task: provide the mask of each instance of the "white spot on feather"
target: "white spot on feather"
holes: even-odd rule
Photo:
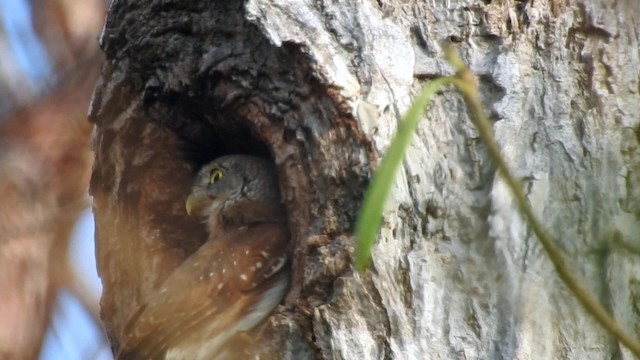
[[[170,360],[187,359],[200,360],[207,360],[211,359],[211,354],[219,354],[221,348],[227,341],[232,336],[242,331],[246,331],[253,328],[261,321],[266,318],[282,299],[285,294],[288,282],[287,277],[281,277],[273,286],[263,293],[258,302],[244,317],[233,323],[228,323],[229,318],[219,317],[208,323],[210,325],[199,333],[202,334],[209,334],[215,331],[220,336],[210,337],[194,337],[192,342],[185,342],[168,349],[166,354],[165,359]],[[234,305],[229,305],[233,309]]]
[[[267,276],[269,276],[275,273],[281,269],[284,265],[286,261],[286,257],[282,256],[278,258],[276,264],[275,262],[271,268],[271,270]]]

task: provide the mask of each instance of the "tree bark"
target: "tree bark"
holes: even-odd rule
[[[91,186],[94,202],[98,264],[104,285],[102,316],[115,349],[128,318],[206,237],[201,226],[185,215],[183,205],[194,171],[207,160],[225,154],[242,152],[270,157],[276,163],[292,236],[293,279],[289,296],[269,323],[271,353],[282,359],[516,359],[633,358],[592,320],[562,284],[497,173],[473,127],[460,94],[447,89],[437,96],[420,124],[384,213],[384,220],[370,270],[359,276],[350,266],[354,246],[353,227],[364,190],[412,98],[429,79],[453,73],[441,59],[443,43],[452,41],[475,73],[500,146],[515,175],[523,182],[530,202],[578,274],[625,328],[638,334],[638,253],[640,194],[638,43],[640,5],[635,1],[552,1],[346,2],[246,1],[113,1],[101,41],[107,59],[90,114],[96,126],[94,141],[96,160]]]

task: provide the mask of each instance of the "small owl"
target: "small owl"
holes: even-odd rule
[[[252,329],[268,316],[285,295],[289,279],[286,251],[289,237],[285,221],[285,213],[279,194],[275,169],[271,163],[260,158],[244,155],[229,155],[217,159],[203,167],[199,172],[186,203],[188,214],[202,218],[208,229],[208,240],[170,276],[126,327],[117,359],[145,360],[150,359],[173,359],[206,360],[231,358],[226,345],[238,334]]]

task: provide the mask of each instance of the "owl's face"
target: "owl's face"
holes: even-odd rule
[[[245,209],[250,213],[254,211],[250,208],[259,207],[263,204],[280,204],[275,168],[270,162],[264,159],[247,155],[234,155],[221,157],[204,166],[197,175],[191,192],[186,203],[186,209],[189,214],[204,218],[218,217],[226,209]],[[271,210],[275,215],[281,211],[279,207]]]

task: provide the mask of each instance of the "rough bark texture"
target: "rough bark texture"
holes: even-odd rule
[[[627,329],[639,333],[637,235],[640,231],[638,123],[640,116],[638,35],[640,7],[636,1],[582,1],[571,4],[554,1],[342,2],[254,1],[115,1],[111,5],[101,44],[108,60],[90,112],[97,127],[95,138],[96,163],[91,186],[95,201],[99,269],[104,283],[102,315],[115,348],[127,318],[205,238],[202,228],[184,214],[183,204],[192,175],[200,164],[222,154],[242,152],[268,156],[277,164],[293,237],[294,278],[290,295],[271,323],[273,351],[282,358],[369,359],[537,359],[632,358],[599,328],[568,293],[518,212],[508,190],[499,178],[471,124],[460,95],[445,90],[433,103],[409,150],[386,212],[371,270],[362,276],[353,274],[349,262],[354,243],[351,231],[364,189],[378,156],[385,150],[413,94],[430,78],[450,74],[450,68],[440,60],[442,42],[454,42],[476,74],[500,145],[515,174],[523,181],[532,205],[589,287]]]

